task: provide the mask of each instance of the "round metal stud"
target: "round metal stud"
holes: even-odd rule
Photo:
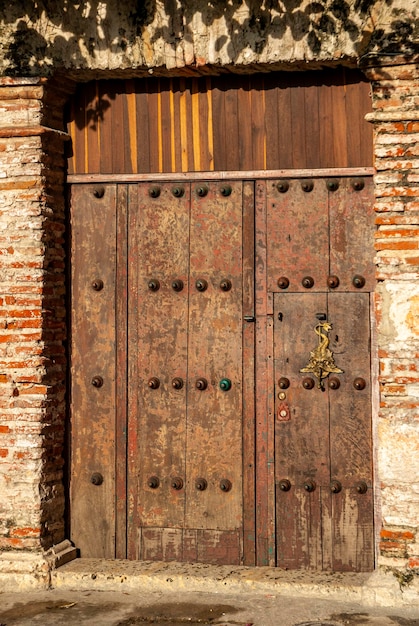
[[[104,382],[102,377],[100,376],[94,376],[91,381],[91,383],[95,388],[99,388],[102,387]]]
[[[203,292],[207,290],[208,286],[208,282],[204,279],[197,279],[195,285],[197,290],[201,292]]]
[[[281,181],[280,180],[277,184],[277,188],[280,193],[286,193],[289,189],[289,182],[285,180]]]
[[[148,283],[148,287],[150,291],[156,292],[157,291],[160,289],[160,281],[157,279],[151,279]]]
[[[310,377],[306,377],[302,380],[302,384],[305,389],[309,390],[313,388],[315,384],[315,381]]]
[[[208,193],[208,187],[205,185],[201,185],[196,188],[196,194],[200,197],[205,197]]]
[[[326,182],[326,186],[328,190],[332,192],[336,191],[339,187],[339,181],[335,180],[336,179],[331,179]]]
[[[223,279],[220,283],[220,288],[222,291],[227,292],[231,290],[232,286],[232,284],[230,280],[228,279]]]
[[[354,379],[353,384],[353,385],[356,390],[361,390],[365,389],[366,385],[366,380],[360,377],[358,377]]]
[[[149,193],[150,197],[154,198],[158,198],[160,195],[161,191],[160,187],[156,186],[152,186],[151,188],[150,186]]]
[[[157,489],[160,485],[160,481],[158,477],[156,476],[150,476],[147,482],[148,487],[152,489]]]
[[[277,282],[279,288],[281,289],[285,289],[289,287],[290,282],[288,278],[283,276],[279,278]]]
[[[105,192],[105,188],[102,186],[98,186],[93,189],[93,194],[96,198],[100,199],[104,196]]]
[[[328,381],[328,385],[330,389],[335,390],[339,389],[341,383],[339,379],[336,377],[330,377]]]
[[[232,488],[232,484],[230,480],[226,479],[222,479],[220,482],[220,489],[224,492],[229,492]]]
[[[332,493],[340,493],[342,490],[342,484],[337,480],[332,480],[330,484],[330,489]]]
[[[176,377],[172,379],[172,387],[177,390],[178,390],[182,389],[184,384],[183,379],[179,377]]]
[[[227,378],[224,378],[220,380],[219,385],[220,389],[225,392],[230,390],[232,386],[231,380]]]
[[[148,384],[149,388],[154,390],[159,388],[160,386],[160,381],[157,377],[153,377],[149,379]]]
[[[177,279],[173,281],[172,282],[172,289],[176,292],[181,292],[183,289],[184,288],[184,284],[182,280],[181,279]]]
[[[208,485],[207,480],[204,478],[197,478],[195,482],[195,486],[197,490],[202,491],[206,490]]]
[[[291,482],[287,479],[283,479],[279,481],[279,489],[284,492],[286,492],[290,491],[291,487]]]
[[[290,383],[289,379],[285,377],[281,377],[278,382],[278,385],[280,389],[288,389],[290,385]]]
[[[173,489],[178,491],[182,489],[183,487],[183,479],[179,477],[175,477],[171,479],[171,486]]]
[[[302,286],[305,288],[309,289],[313,287],[314,285],[314,279],[310,276],[305,276],[302,280]]]
[[[183,196],[184,194],[184,188],[181,186],[176,186],[172,188],[172,193],[175,197],[179,198]]]
[[[352,282],[355,287],[359,289],[364,287],[365,285],[365,278],[361,275],[355,275],[353,278]]]
[[[94,279],[91,284],[92,288],[96,291],[100,291],[103,289],[104,285],[103,281],[100,279]]]
[[[208,385],[208,383],[206,379],[204,378],[198,378],[195,383],[195,388],[201,391],[207,389]]]
[[[96,486],[100,486],[103,482],[103,476],[102,474],[98,472],[94,472],[91,476],[90,480],[92,484]]]
[[[221,195],[227,197],[231,195],[232,191],[232,190],[231,186],[226,184],[227,185],[223,185],[220,187],[220,191]]]
[[[360,481],[356,483],[355,486],[356,491],[360,494],[364,494],[367,492],[368,488],[367,483],[364,481]]]
[[[327,278],[327,283],[328,287],[334,289],[338,287],[340,283],[340,281],[338,277],[334,275],[332,275]]]
[[[303,486],[305,490],[306,491],[310,493],[316,490],[316,485],[315,481],[311,480],[306,480]]]
[[[314,185],[313,181],[309,180],[302,181],[301,186],[301,187],[304,192],[310,192],[313,190],[314,186]]]
[[[359,191],[363,189],[365,185],[365,183],[363,179],[358,178],[351,181],[351,184],[353,188],[355,191]]]

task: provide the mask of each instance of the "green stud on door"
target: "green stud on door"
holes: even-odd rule
[[[222,378],[219,384],[220,389],[225,392],[230,390],[232,385],[231,380],[227,378]]]

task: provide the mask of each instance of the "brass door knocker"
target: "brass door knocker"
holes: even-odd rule
[[[317,347],[310,352],[310,358],[307,364],[304,368],[300,369],[300,373],[311,373],[315,375],[318,381],[317,387],[324,391],[324,386],[323,381],[330,373],[339,374],[344,371],[337,367],[335,363],[333,354],[329,347],[329,339],[328,334],[331,329],[332,331],[332,324],[326,321],[324,322],[320,322],[315,326],[314,331],[319,336],[319,343]]]

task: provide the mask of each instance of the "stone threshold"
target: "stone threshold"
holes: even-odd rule
[[[66,590],[112,591],[177,592],[187,591],[230,594],[239,593],[257,593],[304,597],[328,598],[341,602],[351,601],[370,606],[419,606],[419,587],[415,583],[402,588],[393,574],[378,571],[371,573],[348,573],[289,571],[268,567],[220,566],[201,564],[169,563],[79,558],[63,565],[51,572],[50,584],[52,588]]]

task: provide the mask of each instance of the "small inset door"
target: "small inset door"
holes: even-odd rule
[[[341,571],[370,571],[373,566],[373,507],[372,484],[370,291],[373,287],[373,270],[370,258],[373,242],[372,209],[369,199],[369,180],[331,180],[275,181],[268,185],[268,232],[273,233],[268,242],[268,284],[273,293],[275,423],[276,565],[290,569],[308,568]]]

